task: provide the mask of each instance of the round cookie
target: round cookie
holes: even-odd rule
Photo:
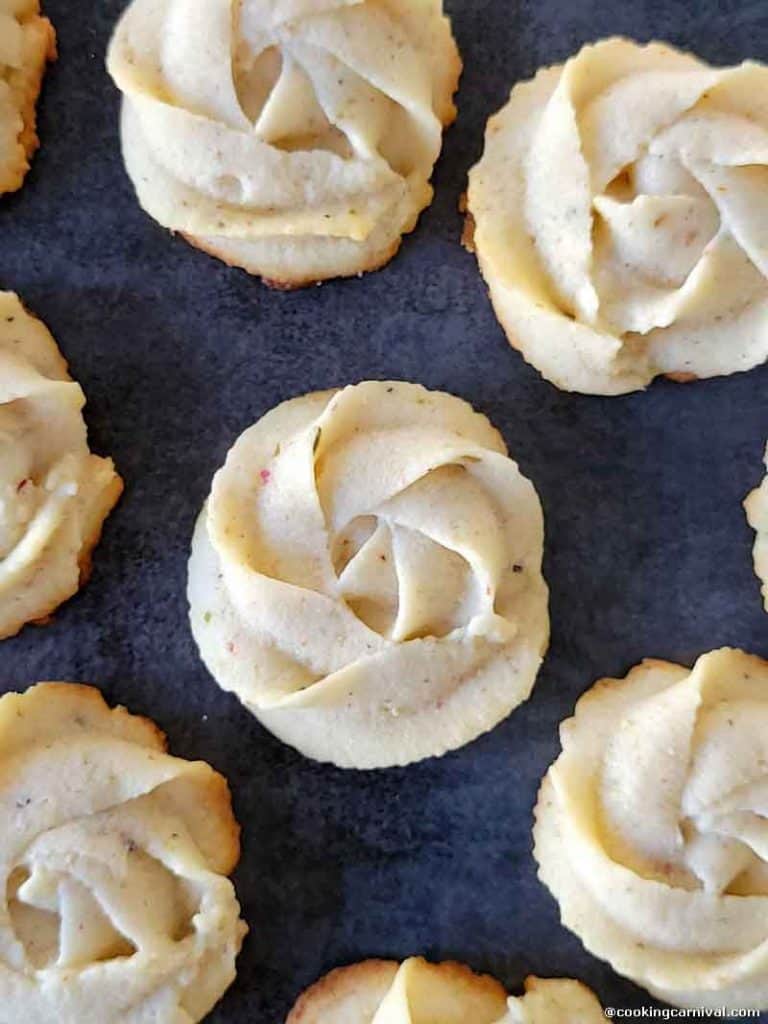
[[[753,550],[753,557],[755,573],[762,582],[762,594],[765,608],[768,612],[768,476],[765,476],[761,484],[746,498],[744,505],[748,521],[756,534]],[[768,446],[765,458],[768,467]]]
[[[108,54],[108,69],[123,94],[122,141],[125,164],[143,208],[163,226],[183,234],[192,244],[279,287],[290,288],[376,269],[391,259],[433,196],[429,181],[442,144],[442,129],[455,118],[453,99],[462,65],[440,0],[239,0],[235,4],[190,0],[133,0],[115,30]]]
[[[89,574],[91,553],[99,539],[103,522],[121,495],[122,483],[111,460],[90,454],[82,411],[86,400],[80,387],[67,375],[67,366],[45,326],[25,310],[15,294],[0,291],[0,639],[16,634],[26,622],[43,620],[62,602],[73,595]]]
[[[487,419],[458,398],[404,382],[366,382],[335,392],[315,393],[283,403],[242,434],[216,477],[194,533],[188,585],[192,627],[202,658],[221,687],[232,692],[280,739],[312,758],[355,769],[402,765],[462,746],[506,717],[530,693],[548,641],[547,589],[541,574],[543,523],[537,492],[508,456],[503,440]]]
[[[535,851],[540,877],[559,903],[563,924],[576,933],[588,950],[662,1000],[684,1008],[768,1009],[768,845],[766,841],[765,796],[768,779],[768,662],[737,650],[723,649],[701,656],[692,670],[663,661],[644,661],[624,679],[603,679],[579,700],[574,717],[561,726],[562,751],[543,782],[536,811]]]
[[[239,859],[239,829],[233,817],[227,782],[204,762],[190,762],[168,756],[164,736],[150,721],[107,706],[96,688],[67,683],[42,683],[21,694],[6,694],[0,702],[0,1022],[38,1024],[176,1024],[201,1021],[235,978],[235,960],[246,930],[229,876]]]
[[[432,1024],[519,1024],[601,1024],[604,1018],[600,1005],[590,991],[576,981],[526,978],[524,997],[508,997],[504,988],[490,976],[476,974],[464,965],[451,962],[432,964],[419,957],[408,959],[400,965],[393,961],[370,960],[330,972],[301,995],[288,1016],[286,1024]]]
[[[470,174],[468,240],[476,252],[496,313],[512,345],[551,382],[564,390],[613,396],[645,387],[658,374],[689,380],[748,370],[768,358],[768,257],[763,236],[768,192],[768,112],[761,100],[768,87],[768,67],[751,61],[732,68],[715,68],[659,42],[643,46],[615,37],[584,48],[564,64],[541,70],[533,80],[516,85],[506,106],[488,122],[484,156]]]
[[[21,187],[30,165],[29,161],[39,144],[36,128],[36,106],[47,62],[54,59],[56,54],[55,32],[48,19],[41,16],[39,0],[0,0],[0,194],[17,190]]]

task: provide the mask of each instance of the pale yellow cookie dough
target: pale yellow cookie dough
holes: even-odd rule
[[[148,720],[107,706],[96,688],[68,683],[46,683],[0,698],[0,1024],[192,1024],[203,1019],[235,978],[235,960],[246,930],[229,876],[239,858],[239,829],[233,817],[226,781],[205,763],[184,761],[167,755],[164,735]]]
[[[529,695],[548,642],[547,588],[541,575],[543,521],[537,493],[508,455],[502,438],[486,419],[459,398],[404,382],[367,382],[335,392],[315,393],[283,403],[242,434],[219,471],[195,531],[188,579],[192,629],[203,659],[221,687],[234,692],[271,732],[309,757],[347,767],[368,768],[407,763],[459,747],[496,725]]]
[[[442,1024],[601,1024],[604,1018],[600,1005],[590,991],[576,981],[527,978],[523,997],[509,997],[500,983],[488,976],[476,974],[464,965],[451,962],[432,964],[419,957],[406,960],[400,965],[393,961],[371,960],[332,971],[302,994],[287,1018],[286,1024]]]
[[[762,594],[765,608],[768,612],[768,476],[765,476],[761,484],[747,497],[744,503],[748,521],[756,534],[753,550],[753,557],[755,573],[762,582]],[[768,446],[765,459],[768,468]]]
[[[737,650],[723,649],[701,656],[692,669],[661,661],[646,660],[624,679],[602,679],[579,700],[574,717],[561,726],[562,751],[543,782],[536,812],[535,851],[540,877],[558,901],[563,923],[578,935],[588,950],[656,996],[676,1006],[694,1008],[768,1009],[768,827],[765,814],[768,789],[768,662]]]
[[[499,1024],[604,1024],[605,1015],[597,998],[584,984],[571,979],[545,979],[530,977],[525,981],[525,994],[521,998],[510,997],[507,1014]]]
[[[745,371],[768,359],[768,109],[762,99],[768,91],[768,66],[753,62],[717,69],[659,42],[643,46],[615,37],[584,48],[564,64],[548,68],[513,88],[508,104],[488,122],[484,155],[469,177],[470,238],[498,316],[513,346],[551,382],[565,390],[612,396],[644,387],[659,373],[686,380]]]
[[[456,117],[452,99],[462,65],[440,0],[133,0],[117,27],[109,50],[108,69],[123,94],[122,140],[125,163],[142,207],[161,225],[183,234],[191,243],[278,286],[292,287],[378,268],[392,257],[433,196],[429,181],[442,144],[442,129]]]
[[[47,61],[55,58],[55,33],[48,19],[41,16],[39,0],[0,0],[0,194],[20,189],[29,167],[29,160],[39,144],[36,132],[36,105]]]
[[[86,401],[80,386],[71,380],[53,337],[41,322],[26,311],[15,294],[0,291],[0,639],[16,634],[26,622],[44,620],[56,607],[76,592],[90,570],[91,553],[100,536],[103,522],[120,496],[123,486],[111,460],[90,454],[82,409]]]

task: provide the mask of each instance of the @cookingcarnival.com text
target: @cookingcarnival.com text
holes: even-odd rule
[[[612,1007],[605,1007],[604,1012],[605,1018],[613,1020],[670,1020],[674,1021],[697,1020],[741,1020],[756,1019],[760,1017],[761,1011],[756,1009],[722,1008],[698,1008],[690,1009],[645,1007],[624,1009]]]

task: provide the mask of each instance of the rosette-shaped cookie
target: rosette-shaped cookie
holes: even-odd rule
[[[766,611],[768,611],[768,476],[766,476],[760,485],[747,498],[744,504],[749,524],[756,532],[753,554],[755,573],[762,582],[762,593]],[[765,460],[768,468],[768,448],[767,446]]]
[[[15,294],[0,291],[0,639],[15,634],[26,622],[42,620],[62,602],[73,595],[89,573],[91,553],[100,536],[102,524],[121,493],[122,485],[111,460],[90,454],[82,409],[86,401],[80,386],[72,381],[53,338],[42,323],[25,310]]]
[[[598,1002],[589,990],[576,981],[529,978],[525,982],[526,994],[519,998],[508,998],[501,984],[489,976],[476,974],[464,965],[452,962],[432,964],[421,958],[410,958],[399,965],[394,961],[372,960],[332,971],[302,994],[287,1018],[286,1024],[394,1024],[507,1024],[602,1024],[604,1017]]]
[[[0,193],[17,190],[21,186],[29,168],[29,160],[39,144],[36,132],[36,105],[47,61],[55,57],[55,33],[48,19],[41,16],[39,0],[0,0]]]
[[[142,206],[156,221],[216,256],[284,288],[375,269],[388,261],[433,195],[429,180],[441,147],[442,129],[456,116],[452,100],[462,64],[439,0],[134,0],[116,29],[107,60],[110,73],[123,93],[122,137],[124,160]]]
[[[662,661],[645,661],[622,680],[602,679],[578,703],[575,716],[561,726],[562,751],[543,783],[536,812],[535,851],[541,878],[559,902],[563,923],[579,936],[588,950],[660,998],[682,1007],[768,1009],[768,825],[765,818],[768,789],[768,662],[736,650],[724,649],[702,656],[692,670]]]
[[[239,858],[239,829],[232,815],[227,782],[204,762],[188,762],[165,754],[165,737],[150,721],[107,706],[94,687],[48,683],[0,699],[0,1023],[5,1024],[193,1024],[204,1017],[235,978],[235,961],[245,930],[229,875]]]
[[[508,103],[489,123],[484,156],[471,173],[468,200],[471,236],[497,314],[512,344],[549,380],[564,390],[611,395],[645,387],[657,373],[689,380],[747,370],[768,358],[768,110],[762,100],[768,89],[768,67],[750,61],[734,68],[715,68],[659,42],[643,46],[618,38],[585,47],[564,65],[549,68],[513,89]]]
[[[537,492],[508,457],[503,440],[487,419],[453,396],[401,382],[367,382],[337,392],[314,393],[279,405],[239,438],[216,476],[193,539],[189,581],[192,629],[204,661],[222,688],[232,691],[274,734],[308,756],[344,767],[369,768],[403,764],[459,747],[495,725],[530,693],[548,640],[547,589],[541,575],[543,524]]]

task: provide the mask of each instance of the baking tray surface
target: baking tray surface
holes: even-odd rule
[[[0,691],[48,678],[99,684],[108,699],[153,718],[168,732],[173,753],[208,760],[229,778],[245,842],[235,884],[251,931],[239,960],[238,980],[209,1018],[215,1024],[279,1024],[300,990],[332,966],[372,956],[454,958],[493,974],[517,992],[526,974],[575,976],[593,987],[605,1005],[630,1009],[654,1005],[650,997],[597,961],[559,923],[556,903],[537,881],[531,853],[531,813],[539,781],[558,749],[557,726],[595,678],[620,674],[650,655],[691,664],[699,653],[729,643],[768,657],[768,639],[741,501],[762,476],[762,452],[768,433],[768,368],[690,386],[657,381],[646,393],[607,399],[564,394],[547,384],[509,348],[491,310],[474,258],[461,248],[458,199],[481,148],[485,121],[504,101],[512,83],[576,51],[582,43],[615,33],[668,40],[718,64],[768,56],[768,6],[720,0],[569,0],[446,0],[465,62],[457,123],[448,133],[435,178],[436,199],[394,261],[380,273],[288,294],[275,292],[168,235],[140,211],[122,167],[117,138],[118,97],[104,70],[104,52],[122,1],[45,0],[58,34],[60,58],[49,72],[40,109],[41,148],[23,191],[0,202],[0,286],[12,289],[49,325],[88,398],[86,413],[93,450],[112,455],[127,484],[124,498],[107,523],[89,584],[43,628],[29,628],[0,646]],[[490,417],[540,494],[546,517],[545,574],[551,589],[552,645],[531,699],[493,732],[455,753],[400,770],[345,772],[306,760],[270,736],[206,675],[189,634],[185,595],[186,560],[193,523],[214,473],[237,434],[282,399],[367,378],[402,378],[462,395]]]

